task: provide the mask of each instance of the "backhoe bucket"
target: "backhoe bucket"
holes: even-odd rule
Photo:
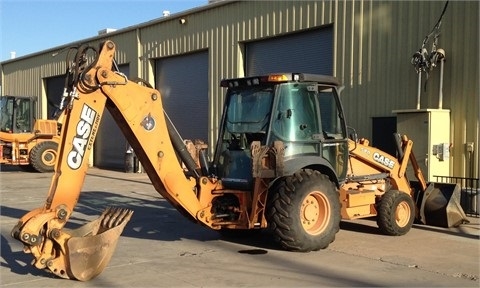
[[[458,184],[442,183],[431,182],[424,193],[420,209],[420,214],[422,222],[427,225],[450,228],[448,227],[456,227],[462,224],[469,223],[465,214],[460,204],[461,189]]]
[[[72,237],[67,242],[67,250],[69,263],[70,275],[76,279],[82,281],[86,281],[91,279],[100,274],[108,264],[115,250],[117,242],[125,226],[130,219],[133,211],[125,209],[108,208],[99,218],[94,221],[90,222],[79,228],[68,232]]]

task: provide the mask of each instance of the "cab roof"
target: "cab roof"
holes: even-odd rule
[[[289,72],[287,73],[272,73],[264,75],[244,77],[239,78],[223,79],[221,82],[221,87],[233,87],[242,86],[257,85],[261,83],[271,83],[278,82],[276,83],[289,82],[316,82],[320,84],[324,84],[334,86],[340,86],[340,82],[334,76],[318,74],[296,73]]]

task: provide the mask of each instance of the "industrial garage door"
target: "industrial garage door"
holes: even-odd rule
[[[245,47],[246,53],[246,65],[245,70],[248,76],[253,76],[275,72],[297,72],[332,75],[333,71],[333,26],[325,27],[286,35],[253,42],[246,43]]]
[[[105,109],[104,112],[94,145],[94,167],[105,168],[115,170],[125,170],[125,153],[128,143],[122,132],[107,109]],[[129,65],[119,65],[119,70],[129,78]]]
[[[164,109],[167,113],[183,139],[201,139],[205,141],[208,139],[208,81],[208,50],[196,53],[159,59],[156,62],[156,88],[161,92]]]
[[[46,118],[51,119],[60,104],[63,93],[65,82],[65,75],[60,76],[50,77],[45,80],[46,89],[47,105],[47,113]]]

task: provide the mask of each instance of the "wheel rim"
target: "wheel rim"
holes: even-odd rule
[[[409,223],[411,215],[411,212],[410,207],[406,201],[401,201],[397,207],[395,214],[395,218],[396,224],[400,227],[404,227]]]
[[[329,220],[330,216],[330,206],[328,200],[324,195],[324,194],[318,191],[315,191],[306,196],[301,205],[300,217],[304,230],[308,233],[312,235],[316,235],[321,233],[325,228]]]
[[[41,156],[42,161],[45,165],[50,166],[54,165],[56,160],[56,151],[53,149],[46,149],[42,154],[42,158]]]

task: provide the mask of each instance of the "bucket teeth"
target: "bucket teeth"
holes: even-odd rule
[[[111,207],[108,207],[102,214],[100,217],[100,222],[99,233],[117,226],[125,222],[129,221],[134,211],[127,209]]]

